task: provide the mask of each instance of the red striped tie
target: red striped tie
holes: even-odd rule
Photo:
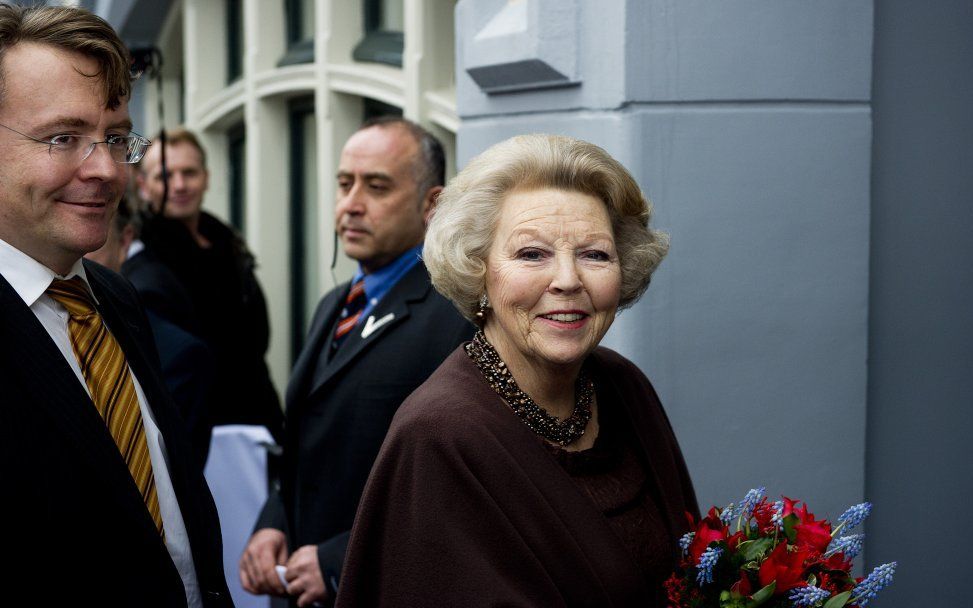
[[[336,327],[334,338],[332,342],[332,348],[337,349],[340,345],[347,334],[351,332],[356,325],[364,310],[367,300],[364,287],[364,278],[354,284],[347,295],[340,319]]]

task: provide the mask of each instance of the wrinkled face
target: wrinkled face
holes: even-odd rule
[[[51,156],[50,147],[0,127],[0,238],[57,272],[65,274],[81,256],[102,246],[108,235],[111,220],[127,182],[126,166],[113,161],[106,144],[98,144],[87,159],[78,162]],[[24,42],[9,48],[3,57],[4,89],[0,107],[0,123],[29,136],[47,141],[59,135],[86,135],[102,141],[109,135],[128,135],[132,127],[125,100],[114,110],[107,110],[100,79],[83,75],[99,72],[98,62],[84,55],[43,44]]]
[[[609,216],[605,204],[597,198],[577,192],[548,189],[512,192],[503,200],[495,236],[487,258],[486,291],[491,304],[483,331],[512,371],[544,368],[576,373],[584,359],[599,343],[613,321],[620,300],[621,273]]]
[[[200,151],[190,143],[181,142],[166,146],[166,162],[169,179],[169,191],[164,216],[183,221],[196,219],[200,215],[204,195],[208,187],[208,172],[204,166]],[[158,209],[163,197],[164,186],[161,162],[161,149],[156,141],[148,150],[141,164],[141,174],[139,178],[140,193],[143,199],[148,200],[154,209]]]
[[[335,215],[335,226],[346,254],[360,263],[366,272],[372,272],[386,265],[408,249],[421,243],[434,200],[430,193],[437,188],[425,193],[418,192],[415,164],[419,152],[418,144],[408,131],[397,125],[371,127],[355,133],[347,142],[342,152],[337,173],[337,189]]]

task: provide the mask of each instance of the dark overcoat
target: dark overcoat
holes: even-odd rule
[[[497,395],[461,347],[400,408],[370,477],[353,530],[337,605],[343,607],[522,606],[657,607],[661,589],[649,590],[630,553],[605,518],[560,465],[552,453]],[[635,365],[609,349],[597,348],[586,363],[597,388],[599,408],[613,407],[637,437],[636,451],[647,470],[652,493],[660,508],[670,541],[672,566],[678,556],[677,540],[687,529],[686,511],[698,516],[695,495],[678,444],[651,384]]]

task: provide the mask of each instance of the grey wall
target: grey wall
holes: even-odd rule
[[[462,121],[458,137],[459,166],[487,146],[517,133],[542,131],[567,134],[599,143],[629,167],[656,206],[655,224],[672,235],[672,248],[643,301],[620,316],[605,342],[638,363],[658,388],[681,441],[702,504],[725,504],[755,485],[766,485],[771,493],[806,498],[820,515],[833,517],[864,496],[871,116],[870,110],[872,6],[867,0],[788,1],[550,0],[461,0],[457,7],[457,105]],[[466,71],[472,67],[486,74],[491,65],[507,67],[507,88],[490,93]],[[533,74],[539,75],[539,90],[529,86]],[[520,14],[496,15],[517,5]],[[564,77],[552,83],[551,72]]]
[[[969,606],[969,548],[973,539],[965,515],[973,499],[970,438],[973,433],[973,181],[973,5],[967,0],[942,0],[922,4],[907,0],[886,0],[875,5],[874,131],[868,408],[867,491],[877,506],[868,526],[867,556],[871,566],[897,558],[900,567],[893,587],[881,602],[882,608],[926,606]]]

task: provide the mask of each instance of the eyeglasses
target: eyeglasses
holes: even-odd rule
[[[1,127],[28,139],[48,146],[50,156],[57,161],[64,163],[75,163],[79,165],[91,155],[97,144],[103,143],[107,146],[110,156],[116,163],[129,164],[137,163],[142,159],[151,141],[133,132],[128,135],[108,135],[105,140],[96,141],[94,137],[84,135],[66,134],[56,135],[47,139],[39,139],[25,134],[1,123]]]

